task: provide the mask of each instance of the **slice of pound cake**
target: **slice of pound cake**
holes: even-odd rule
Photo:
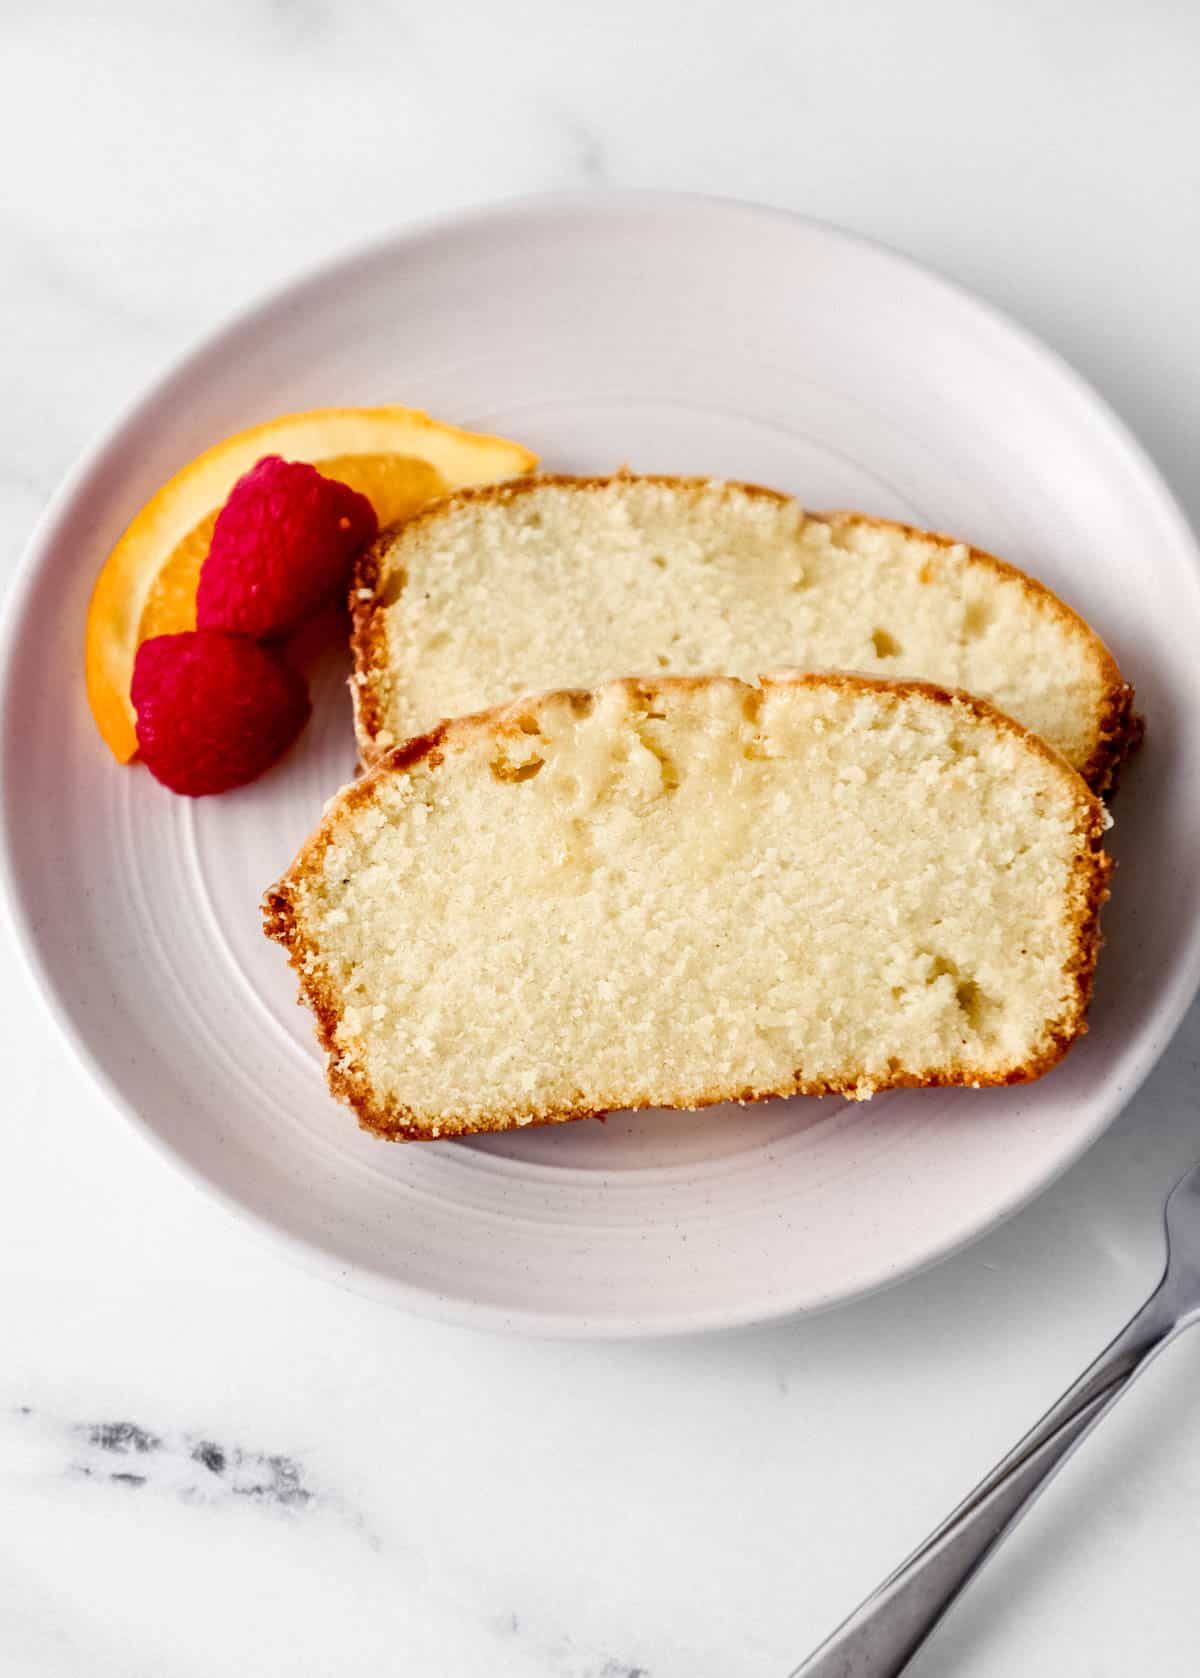
[[[617,477],[532,479],[452,496],[381,537],[360,561],[353,597],[357,729],[363,762],[444,719],[509,701],[525,693],[631,675],[728,673],[751,679],[764,669],[849,670],[888,677],[916,677],[980,694],[1051,742],[1098,792],[1108,788],[1119,760],[1137,737],[1131,691],[1105,645],[1083,620],[1040,584],[1000,561],[948,538],[853,514],[808,516],[795,501],[769,490],[702,479]]]
[[[1020,1083],[1045,1073],[1084,1029],[1109,862],[1101,846],[1108,815],[1078,775],[1038,738],[978,700],[922,684],[812,675],[765,679],[759,688],[724,677],[617,681],[593,691],[557,692],[447,724],[395,751],[332,801],[319,828],[265,902],[266,932],[287,949],[327,1054],[329,1083],[368,1128],[392,1138],[430,1138],[573,1119],[616,1108],[680,1107],[826,1091],[862,1098],[892,1086]]]

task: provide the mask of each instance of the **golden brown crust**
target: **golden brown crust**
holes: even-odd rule
[[[423,1115],[375,1091],[362,1065],[347,1061],[336,1041],[342,1007],[336,986],[298,923],[295,895],[299,883],[318,870],[338,818],[370,800],[376,779],[422,767],[437,770],[448,744],[477,732],[492,738],[517,728],[517,716],[562,698],[591,702],[588,689],[560,690],[447,722],[389,752],[332,800],[322,821],[279,882],[264,895],[263,914],[265,935],[282,945],[299,978],[299,1002],[313,1010],[319,1041],[327,1057],[327,1078],[332,1094],[355,1110],[361,1127],[389,1140],[431,1140],[594,1118],[614,1109],[677,1108],[693,1110],[729,1102],[749,1104],[796,1095],[858,1097],[900,1088],[1005,1086],[1035,1081],[1056,1065],[1085,1030],[1096,962],[1103,940],[1098,922],[1113,864],[1102,845],[1108,822],[1104,807],[1066,760],[1040,737],[977,696],[914,679],[892,680],[845,673],[799,673],[762,678],[760,689],[727,677],[663,676],[605,684],[630,688],[639,700],[727,681],[752,695],[783,687],[819,687],[920,694],[941,705],[959,706],[1022,741],[1060,774],[1075,800],[1081,849],[1075,865],[1074,952],[1069,970],[1075,988],[1072,1003],[1047,1028],[1043,1050],[1028,1061],[1000,1072],[975,1072],[969,1067],[945,1066],[916,1075],[897,1069],[881,1077],[850,1071],[841,1079],[816,1081],[793,1077],[787,1084],[765,1089],[715,1087],[683,1099],[668,1090],[621,1091],[607,1107],[547,1108],[538,1112],[499,1108],[484,1117],[465,1119],[455,1114]]]
[[[364,762],[377,755],[376,738],[384,725],[388,659],[384,613],[376,594],[386,558],[401,528],[411,529],[444,515],[451,508],[477,500],[503,504],[551,484],[594,492],[635,476],[639,481],[699,491],[716,486],[783,504],[794,499],[780,491],[745,481],[662,474],[635,475],[624,470],[606,475],[538,474],[465,490],[426,505],[410,519],[385,528],[359,558],[351,591],[351,647],[356,671],[352,679],[356,729]],[[825,513],[806,513],[806,517],[840,528],[854,526],[895,529],[948,550],[963,549],[975,563],[1007,579],[1019,581],[1048,610],[1094,647],[1105,688],[1105,702],[1097,721],[1095,746],[1080,772],[1094,792],[1103,795],[1113,792],[1121,764],[1140,745],[1144,732],[1144,720],[1133,711],[1134,690],[1124,679],[1113,655],[1088,623],[1043,583],[1008,562],[946,534],[852,511],[841,510]]]

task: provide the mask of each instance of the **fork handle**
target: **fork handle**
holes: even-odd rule
[[[882,1585],[793,1673],[790,1678],[892,1678],[903,1670],[988,1555],[1019,1520],[1067,1457],[1124,1393],[1149,1362],[1185,1324],[1166,1275],[1155,1291],[1106,1349],[1022,1440]]]

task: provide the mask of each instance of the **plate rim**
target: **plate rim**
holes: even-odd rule
[[[622,1340],[666,1337],[748,1328],[801,1315],[814,1315],[878,1294],[941,1263],[1008,1221],[1053,1185],[1091,1147],[1131,1101],[1163,1055],[1200,988],[1200,921],[1194,924],[1132,1065],[1129,1080],[1095,1098],[1091,1120],[1048,1172],[1010,1196],[969,1232],[950,1235],[914,1263],[812,1306],[783,1299],[740,1308],[724,1305],[651,1316],[631,1312],[603,1318],[515,1307],[439,1292],[339,1257],[332,1248],[292,1230],[215,1180],[176,1152],[97,1061],[76,1020],[60,1007],[22,891],[10,832],[13,804],[0,789],[0,899],[19,959],[45,1014],[93,1085],[135,1134],[199,1192],[217,1202],[257,1239],[284,1253],[302,1268],[352,1291],[432,1319],[495,1332],[512,1331],[545,1338]],[[1069,389],[1122,454],[1200,578],[1200,544],[1174,492],[1142,443],[1100,392],[1062,354],[996,304],[887,242],[798,211],[736,197],[654,189],[607,189],[521,194],[415,219],[311,264],[226,314],[138,387],[82,449],[35,522],[0,602],[0,716],[10,713],[14,646],[30,595],[60,527],[146,406],[161,399],[262,316],[394,252],[469,229],[480,231],[537,216],[619,213],[623,209],[665,213],[698,210],[731,211],[800,226],[907,271],[1017,342]]]

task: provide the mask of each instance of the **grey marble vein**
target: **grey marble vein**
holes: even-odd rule
[[[514,1611],[493,1621],[493,1628],[499,1637],[520,1640],[554,1678],[652,1678],[651,1668],[637,1661],[598,1655],[592,1650],[581,1648],[571,1636],[564,1634],[550,1635],[535,1625],[531,1617]]]
[[[572,111],[558,110],[553,113],[557,124],[568,143],[575,175],[586,185],[604,185],[610,181],[610,172],[607,161],[604,140],[599,130]]]
[[[341,1496],[318,1481],[301,1459],[290,1453],[251,1448],[194,1430],[156,1430],[130,1418],[70,1421],[21,1405],[13,1413],[19,1422],[38,1433],[59,1460],[58,1472],[69,1480],[174,1498],[186,1504],[216,1507],[233,1504],[256,1505],[282,1516],[329,1515],[356,1530],[375,1549],[380,1544],[363,1519]]]

